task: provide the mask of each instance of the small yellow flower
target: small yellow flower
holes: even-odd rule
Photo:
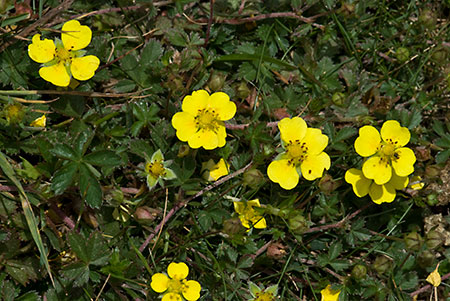
[[[211,150],[225,145],[226,132],[224,122],[234,117],[236,110],[236,105],[230,100],[228,95],[222,92],[217,92],[210,95],[206,90],[198,90],[187,96],[183,99],[182,108],[183,112],[179,112],[174,115],[172,119],[172,124],[176,131],[176,135],[181,141],[188,142],[189,146],[194,149],[202,147],[207,150]]]
[[[363,157],[369,157],[364,163],[362,169],[365,177],[369,179],[373,179],[377,185],[382,185],[390,181],[394,170],[397,175],[401,177],[406,177],[414,171],[414,164],[416,160],[414,153],[411,149],[404,147],[410,141],[410,131],[405,127],[401,127],[398,121],[392,120],[388,120],[383,125],[381,129],[381,135],[373,126],[364,126],[359,131],[359,135],[354,144],[356,152]]]
[[[438,271],[439,265],[440,264],[438,264],[433,272],[430,273],[426,279],[426,281],[433,285],[434,287],[438,287],[441,283],[441,277]]]
[[[239,218],[243,226],[249,229],[253,227],[257,229],[263,229],[267,227],[265,218],[263,217],[254,210],[253,207],[261,207],[259,199],[255,199],[247,202],[241,201],[233,201],[235,210],[239,214]]]
[[[339,290],[333,290],[331,289],[331,285],[328,285],[325,289],[321,290],[321,301],[338,301],[339,299],[339,294],[342,292]]]
[[[346,171],[345,178],[346,182],[352,185],[354,193],[359,197],[365,197],[368,193],[374,203],[379,204],[386,202],[387,203],[391,203],[395,198],[396,194],[396,190],[401,190],[405,188],[408,184],[408,177],[401,177],[393,173],[391,178],[389,182],[382,185],[378,185],[372,180],[365,177],[362,171],[354,168],[352,168]]]
[[[222,157],[216,165],[212,159],[208,160],[210,161],[204,162],[202,164],[202,175],[205,180],[210,181],[216,181],[220,178],[224,176],[229,174],[229,167],[228,165]]]
[[[171,169],[167,168],[171,162],[169,161],[164,161],[164,157],[161,151],[159,150],[152,155],[151,159],[146,161],[145,168],[145,172],[147,176],[147,184],[150,190],[159,182],[157,181],[162,182],[162,180],[170,180],[176,178],[175,173]]]
[[[251,301],[272,301],[276,300],[277,297],[278,285],[273,285],[264,289],[251,282],[249,284],[250,292],[253,298],[248,300]]]
[[[419,176],[414,176],[412,177],[411,177],[409,185],[413,190],[420,190],[426,185],[424,184],[426,183],[422,182],[422,178]]]
[[[84,56],[85,51],[81,50],[89,45],[92,37],[92,33],[90,28],[81,24],[76,20],[70,20],[63,25],[61,37],[62,41],[58,39],[54,42],[48,39],[41,40],[41,34],[35,34],[32,39],[32,43],[28,47],[28,53],[31,59],[39,63],[44,63],[43,67],[39,71],[40,76],[45,80],[57,86],[67,87],[70,83],[72,77],[79,80],[87,80],[94,76],[95,71],[101,63],[97,57],[92,55]]]
[[[46,117],[44,113],[42,116],[36,119],[32,122],[31,122],[30,126],[35,127],[45,127],[46,125]]]
[[[270,164],[267,171],[270,180],[276,183],[279,183],[282,188],[289,190],[293,188],[297,185],[301,174],[307,180],[311,181],[322,176],[324,171],[330,169],[330,157],[323,151],[328,143],[328,137],[322,133],[320,129],[314,128],[308,128],[305,121],[298,116],[293,118],[284,118],[277,124],[280,131],[282,145],[285,151],[277,156]]]
[[[169,264],[167,271],[168,275],[161,273],[157,273],[152,276],[151,286],[154,291],[158,293],[164,293],[161,301],[179,300],[183,300],[183,296],[188,301],[194,300],[198,300],[200,297],[201,285],[197,281],[193,280],[186,280],[185,278],[188,276],[189,270],[188,266],[184,263],[177,263],[173,262]]]

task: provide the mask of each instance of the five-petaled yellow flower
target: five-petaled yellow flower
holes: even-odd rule
[[[233,201],[235,210],[239,214],[239,218],[243,226],[249,229],[253,227],[257,229],[263,229],[267,227],[265,218],[260,215],[253,207],[261,207],[259,199],[255,199],[247,202],[241,201]]]
[[[250,282],[249,285],[249,289],[251,294],[253,298],[249,299],[249,301],[273,301],[277,299],[277,297],[278,285],[273,285],[267,288],[261,288],[252,282]]]
[[[374,180],[377,185],[382,185],[390,181],[394,170],[397,175],[401,177],[406,177],[414,171],[414,164],[416,160],[414,153],[411,149],[404,147],[410,141],[410,132],[406,127],[402,127],[396,120],[388,120],[383,125],[381,129],[381,135],[373,126],[364,126],[359,131],[359,135],[354,144],[356,152],[363,157],[368,157],[362,167],[362,171],[365,177]]]
[[[172,262],[168,267],[167,271],[168,275],[161,273],[157,273],[152,276],[151,287],[155,292],[160,293],[164,293],[161,301],[168,301],[175,300],[179,301],[183,300],[183,296],[187,300],[198,300],[200,297],[201,285],[197,281],[193,280],[186,280],[185,278],[188,276],[189,270],[188,266],[184,263],[178,263]]]
[[[222,157],[217,164],[211,159],[209,161],[205,162],[202,163],[202,176],[205,180],[210,181],[216,181],[220,178],[224,176],[229,174],[229,167],[228,165]]]
[[[321,291],[321,301],[338,301],[339,299],[339,294],[342,292],[339,290],[335,290],[331,289],[331,285],[328,285],[327,287],[322,290]]]
[[[293,188],[297,185],[301,174],[306,179],[311,181],[322,176],[324,171],[329,169],[331,164],[330,157],[323,151],[328,143],[328,137],[322,133],[320,129],[314,128],[308,128],[305,121],[298,116],[293,118],[284,118],[278,124],[281,136],[281,142],[285,152],[281,153],[269,164],[267,172],[270,180],[274,182],[279,183],[281,187],[288,190]]]
[[[150,190],[159,182],[162,184],[162,180],[170,180],[176,178],[175,173],[167,167],[171,164],[171,161],[164,161],[164,157],[161,151],[159,150],[152,155],[151,159],[146,161],[145,168],[145,173],[147,176],[147,184]]]
[[[41,34],[35,34],[32,39],[32,43],[28,47],[28,53],[31,59],[39,63],[43,63],[43,67],[39,71],[40,76],[45,80],[50,82],[55,85],[64,87],[68,86],[72,77],[79,80],[87,80],[94,76],[94,74],[100,63],[97,57],[92,55],[84,56],[85,51],[81,50],[89,45],[92,37],[91,29],[87,26],[81,25],[77,20],[72,20],[67,22],[63,25],[61,37],[62,41],[58,39],[54,42],[49,39],[41,40]]]
[[[381,185],[376,184],[372,179],[365,177],[362,171],[354,168],[352,168],[346,171],[345,178],[346,182],[352,185],[354,193],[359,197],[365,197],[368,193],[374,203],[379,204],[386,202],[386,203],[391,203],[395,198],[396,194],[396,190],[401,190],[407,187],[409,181],[407,177],[400,177],[394,171],[391,178],[388,182]]]
[[[177,137],[182,141],[187,142],[191,148],[203,148],[209,150],[224,146],[226,142],[226,132],[224,122],[234,117],[236,110],[236,105],[230,100],[228,95],[222,92],[217,92],[210,95],[206,90],[198,90],[187,96],[183,99],[182,106],[183,112],[179,112],[174,115],[172,119],[172,124],[176,131]]]

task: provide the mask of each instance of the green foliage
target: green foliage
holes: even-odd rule
[[[184,262],[190,267],[189,278],[202,284],[201,300],[250,300],[258,292],[277,289],[279,300],[321,300],[320,291],[329,284],[341,290],[340,300],[409,300],[426,283],[425,278],[439,263],[441,276],[450,272],[448,243],[450,219],[448,214],[450,138],[448,106],[449,83],[448,48],[448,1],[328,1],[306,0],[259,1],[215,0],[212,22],[209,26],[210,1],[123,1],[111,2],[63,1],[0,1],[0,170],[0,300],[84,300],[156,300],[160,295],[151,289],[151,275],[166,271],[170,262]],[[412,133],[408,146],[416,152],[415,177],[391,204],[373,205],[369,197],[358,198],[343,177],[349,168],[361,168],[364,160],[355,153],[354,142],[362,125],[373,125],[379,129],[385,120],[397,120]],[[92,29],[93,38],[86,50],[102,61],[93,78],[59,89],[39,77],[39,64],[30,59],[26,52],[34,33],[52,40],[66,20],[75,18]],[[327,152],[331,158],[331,168],[319,179],[312,181],[301,179],[297,187],[285,191],[267,178],[267,166],[281,150],[277,120],[300,115],[310,127],[320,128],[328,138]],[[226,92],[237,107],[237,115],[227,123],[227,145],[212,151],[191,148],[179,140],[171,123],[172,116],[181,110],[183,97],[199,89]],[[149,190],[142,172],[146,161],[159,148],[177,177]],[[245,229],[234,209],[233,201],[259,199],[262,207],[254,210],[267,221],[266,229]],[[216,162],[223,157],[234,174],[213,183],[204,180],[202,164],[211,159]],[[40,129],[29,125],[44,113],[48,124]],[[450,293],[447,283],[438,288],[439,301]],[[420,292],[418,299],[430,299],[431,291]],[[414,190],[414,182],[423,182],[424,189]]]

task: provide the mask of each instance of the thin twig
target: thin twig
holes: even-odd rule
[[[108,275],[100,291],[95,300],[96,301],[98,301],[100,296],[104,289],[106,285],[110,278],[111,274],[108,274]]]
[[[118,57],[112,61],[105,64],[99,67],[96,72],[98,72],[105,68],[109,67],[111,65],[120,60],[131,53],[132,52],[136,50],[144,45],[144,43],[142,43],[140,44],[134,48],[128,51],[124,54]]]
[[[180,209],[185,206],[191,201],[229,180],[243,173],[248,170],[252,166],[253,162],[250,162],[249,164],[233,173],[222,178],[210,185],[209,185],[197,193],[193,196],[185,200],[180,202],[173,207],[167,214],[166,218],[161,221],[155,229],[153,233],[150,234],[142,245],[140,246],[139,251],[142,252],[146,248],[150,241],[154,238],[156,233],[158,233],[163,225]]]
[[[369,207],[373,203],[369,203],[367,204],[361,208],[360,208],[351,214],[347,216],[337,223],[324,225],[316,227],[311,228],[304,232],[304,233],[308,233],[317,232],[334,228],[340,228],[347,222],[352,219],[364,210]]]
[[[165,196],[166,194],[165,200],[163,216],[163,218],[161,222],[162,224],[158,233],[158,235],[152,248],[152,253],[156,245],[156,244],[162,232],[166,219],[167,208],[168,200],[168,190],[166,187],[165,192]]]
[[[72,232],[75,228],[75,224],[72,220],[72,219],[67,216],[61,209],[59,209],[57,205],[53,203],[51,203],[50,207],[58,216],[69,228]]]
[[[0,90],[0,95],[35,95],[39,94],[52,95],[71,95],[91,97],[115,98],[129,97],[134,96],[142,92],[152,89],[153,88],[146,88],[135,92],[125,93],[105,93],[95,92],[73,91],[69,91],[47,90],[28,90],[24,91],[16,90]]]

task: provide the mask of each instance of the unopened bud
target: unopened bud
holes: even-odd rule
[[[435,25],[436,25],[437,19],[433,11],[432,10],[427,8],[422,11],[418,19],[421,24],[428,29],[434,29]]]
[[[232,218],[225,220],[223,224],[223,232],[231,236],[231,235],[239,233],[243,228],[243,227],[239,218]]]
[[[447,63],[447,50],[441,45],[436,47],[431,56],[432,59],[436,64],[441,65]]]
[[[345,105],[346,99],[346,97],[344,93],[340,92],[337,92],[332,95],[332,102],[336,105],[341,107]]]
[[[140,206],[142,207],[138,207],[134,213],[134,216],[137,221],[146,223],[151,222],[155,220],[157,216],[161,214],[161,211],[157,209],[148,207],[149,206]]]
[[[255,168],[245,171],[243,175],[243,181],[244,185],[248,185],[252,188],[256,188],[258,187],[265,182],[263,173],[259,170]]]
[[[327,194],[328,194],[334,191],[339,185],[339,183],[334,180],[331,175],[327,174],[326,174],[320,179],[319,183],[319,187],[321,191]]]
[[[294,214],[296,215],[290,217],[288,223],[290,230],[297,234],[301,234],[305,232],[305,231],[309,229],[309,226],[307,221],[305,217],[301,214]]]
[[[242,81],[236,86],[235,90],[236,92],[236,96],[241,99],[245,99],[249,96],[251,92],[249,88],[248,87],[247,83],[243,81]]]
[[[396,50],[395,54],[397,59],[400,63],[402,63],[406,62],[409,58],[410,54],[408,49],[404,47],[400,47]]]
[[[354,266],[351,273],[352,277],[357,280],[361,280],[364,279],[367,273],[367,269],[366,266],[359,264],[358,264]]]
[[[420,267],[425,268],[430,267],[435,259],[435,256],[431,251],[427,250],[422,251],[417,258],[417,262]]]
[[[445,239],[444,235],[442,233],[435,230],[431,230],[433,231],[429,231],[426,236],[426,246],[430,249],[435,249],[442,245],[444,243]]]
[[[378,256],[375,260],[372,266],[379,274],[384,274],[391,266],[391,260],[389,259],[385,256]]]
[[[404,241],[407,249],[416,251],[420,250],[423,241],[421,235],[416,232],[411,232],[405,236]]]
[[[436,194],[434,193],[432,193],[428,195],[426,199],[426,203],[430,206],[434,206],[438,204],[439,202],[439,201]]]
[[[222,90],[223,87],[225,82],[225,75],[221,73],[217,72],[212,75],[208,83],[208,87],[214,92]]]
[[[433,178],[439,176],[441,172],[441,170],[438,166],[434,165],[430,165],[425,168],[425,173],[427,178]]]

